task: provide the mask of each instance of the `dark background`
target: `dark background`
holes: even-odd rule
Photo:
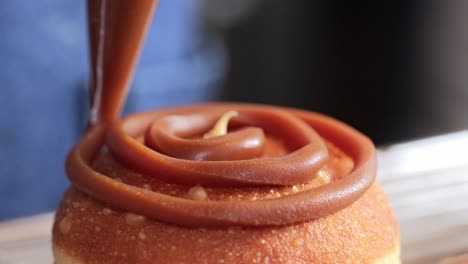
[[[222,100],[257,102],[298,107],[324,113],[345,121],[368,135],[379,145],[391,143],[438,134],[454,130],[436,119],[429,101],[423,95],[429,92],[421,84],[424,56],[424,40],[421,33],[434,5],[429,1],[318,1],[298,0],[292,1],[270,0],[260,2],[254,13],[232,27],[217,29],[222,35],[228,51],[230,64],[222,95]]]

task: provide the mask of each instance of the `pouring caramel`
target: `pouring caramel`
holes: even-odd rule
[[[101,123],[110,123],[116,120],[121,113],[141,50],[158,0],[140,0],[136,1],[120,0],[88,0],[88,17],[91,72],[90,92],[91,108],[90,125]]]
[[[323,217],[347,207],[365,193],[375,180],[376,168],[375,150],[371,140],[336,120],[318,114],[286,108],[258,105],[224,103],[199,105],[160,110],[136,114],[118,120],[149,23],[157,2],[153,0],[125,1],[88,0],[92,69],[90,130],[72,150],[66,162],[67,174],[75,187],[91,196],[114,206],[172,224],[191,226],[228,226],[232,225],[253,226],[286,225]],[[210,200],[202,187],[221,188],[239,188],[291,186],[307,184],[316,179],[325,166],[331,167],[328,142],[332,142],[354,161],[347,176],[322,185],[274,198],[255,201],[244,201]],[[119,163],[132,170],[163,183],[191,187],[197,199],[189,199],[126,184],[109,177],[93,169],[93,161],[107,150]]]

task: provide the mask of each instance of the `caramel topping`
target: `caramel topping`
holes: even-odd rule
[[[232,160],[249,159],[257,157],[262,154],[264,146],[265,137],[262,130],[254,127],[250,127],[221,136],[206,138],[192,138],[210,128],[214,120],[219,117],[212,114],[189,114],[184,116],[174,115],[158,118],[160,116],[153,116],[157,119],[152,123],[146,133],[145,142],[147,146],[171,157],[188,160]],[[119,137],[120,128],[115,128],[110,138]],[[128,123],[124,121],[122,125]]]
[[[257,226],[290,224],[322,217],[347,207],[364,193],[374,181],[376,170],[375,150],[370,140],[356,131],[333,119],[309,112],[276,107],[236,104],[207,104],[145,113],[133,115],[108,127],[101,125],[94,128],[74,147],[67,160],[67,174],[77,188],[109,204],[149,217],[174,224],[192,226],[223,226],[238,225]],[[94,170],[91,165],[104,143],[117,160],[138,172],[172,184],[183,184],[193,186],[184,197],[177,197],[116,181]],[[295,188],[287,195],[264,200],[250,200],[219,201],[207,199],[203,186],[215,188],[234,186],[291,185],[313,181],[315,177],[324,184],[310,189]],[[354,167],[350,173],[339,180],[330,182],[329,176],[318,173],[329,157],[323,138],[330,141],[353,159]],[[270,157],[263,152],[270,147],[259,134],[251,133],[253,129],[277,138],[284,142],[286,155]],[[233,109],[238,112],[237,116],[230,118],[226,134],[203,139],[203,134],[210,130],[223,114]],[[209,155],[202,155],[195,159],[188,159],[197,153],[193,149],[203,152],[206,148],[202,144],[212,144],[214,151]],[[258,139],[253,152],[245,142],[253,139]],[[176,147],[173,152],[169,148],[173,141]],[[225,153],[232,153],[236,158],[230,159],[230,155]]]
[[[106,141],[108,148],[121,162],[138,171],[157,178],[163,181],[188,185],[221,186],[291,185],[308,181],[314,178],[316,173],[329,157],[325,144],[318,134],[309,126],[301,120],[286,112],[272,109],[267,111],[260,107],[243,108],[238,110],[239,116],[232,120],[240,129],[222,136],[204,139],[190,139],[208,130],[219,117],[217,109],[200,111],[196,115],[186,111],[183,115],[173,113],[165,114],[158,111],[146,116],[133,116],[125,119],[110,127],[107,134]],[[283,139],[292,150],[289,154],[279,157],[261,157],[265,143],[263,131],[267,132]],[[134,139],[141,134],[145,135],[145,147]],[[146,124],[145,126],[134,126],[135,123]]]

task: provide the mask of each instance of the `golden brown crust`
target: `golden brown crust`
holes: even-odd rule
[[[55,258],[55,264],[85,264],[86,262],[82,260],[72,256],[64,249],[53,245],[53,254]],[[378,264],[401,264],[400,257],[400,251],[399,249],[400,247],[398,243],[393,250],[384,256],[380,258],[376,259],[369,263]],[[276,262],[270,261],[265,261],[262,263],[274,263]],[[286,262],[281,264],[293,263],[291,262]],[[198,262],[194,261],[190,263],[196,263]],[[198,261],[199,262],[204,262],[202,261]],[[462,263],[464,262],[459,262]]]
[[[281,227],[247,228],[243,227],[221,228],[188,228],[169,225],[110,208],[73,188],[68,190],[57,213],[53,233],[54,246],[61,249],[70,257],[82,260],[86,263],[193,263],[194,259],[202,263],[250,263],[303,263],[372,263],[383,259],[390,254],[394,254],[399,245],[398,227],[388,201],[379,185],[375,184],[367,193],[351,206],[327,217],[305,223]]]

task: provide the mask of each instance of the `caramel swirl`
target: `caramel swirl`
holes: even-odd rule
[[[187,139],[206,132],[222,114],[222,112],[212,113],[206,112],[188,116],[180,115],[163,114],[156,112],[145,117],[139,116],[130,117],[112,126],[108,131],[106,143],[110,150],[121,162],[138,171],[167,182],[190,185],[217,186],[291,185],[306,182],[316,176],[316,171],[327,161],[328,154],[325,144],[315,131],[301,120],[283,111],[274,110],[266,111],[260,108],[239,110],[239,117],[233,118],[232,122],[247,128],[218,137],[205,139]],[[265,158],[260,156],[264,146],[263,133],[259,128],[286,140],[288,144],[294,151],[287,155],[282,157]],[[146,134],[147,145],[142,145],[134,137]],[[143,127],[135,127],[134,123],[146,123]],[[193,159],[184,159],[188,157]]]
[[[206,104],[135,114],[109,126],[99,125],[92,129],[72,150],[67,160],[67,174],[77,188],[98,199],[118,207],[174,224],[190,226],[216,226],[237,225],[256,226],[289,224],[319,218],[342,209],[358,199],[370,186],[374,180],[376,172],[375,150],[370,140],[356,131],[337,121],[314,113],[284,108],[241,104]],[[355,160],[355,165],[350,174],[334,182],[300,192],[272,199],[253,201],[226,201],[192,200],[155,192],[118,182],[94,170],[91,165],[104,144],[120,162],[138,172],[170,183],[219,187],[234,186],[290,185],[311,181],[329,157],[323,138],[332,142]],[[207,138],[202,138],[221,115],[231,109],[239,112],[229,123],[228,134]],[[286,155],[278,157],[264,156],[265,134],[272,135],[283,140],[288,151]]]
[[[247,128],[227,134],[223,136],[209,137],[201,139],[186,139],[196,136],[207,129],[211,124],[213,116],[203,115],[180,116],[172,116],[166,117],[154,122],[151,126],[146,136],[146,144],[153,149],[158,149],[169,156],[175,157],[180,159],[197,160],[234,160],[249,159],[259,157],[263,152],[265,141],[265,136],[262,129],[253,127]]]

